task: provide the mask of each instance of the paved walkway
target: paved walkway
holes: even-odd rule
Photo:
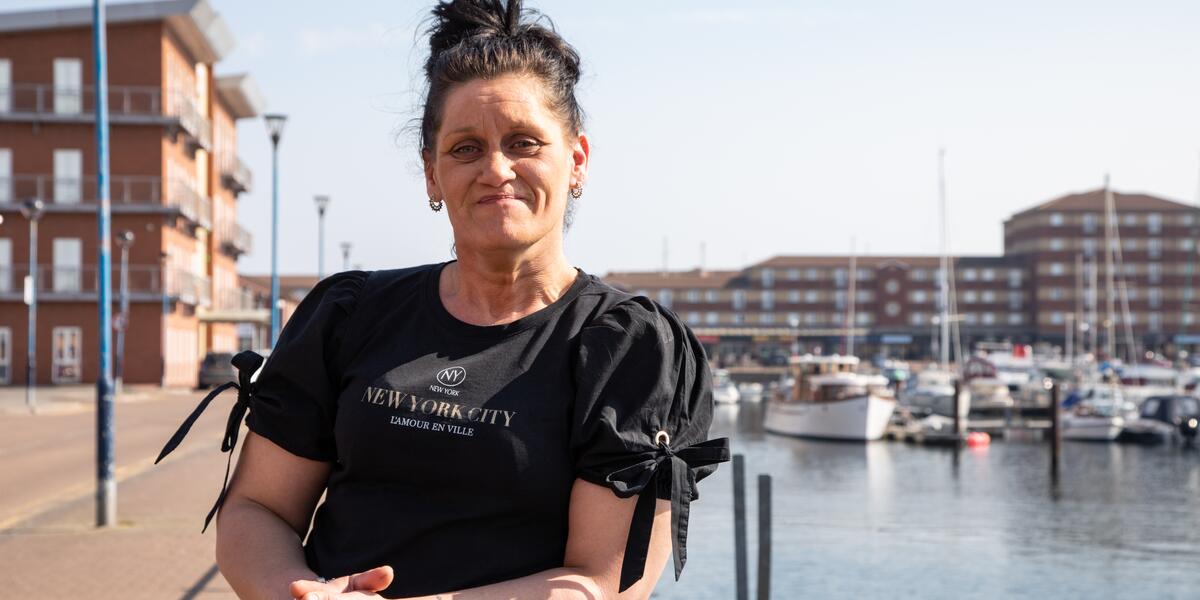
[[[184,443],[162,465],[151,465],[163,443],[203,395],[198,392],[154,389],[132,390],[116,404],[116,461],[119,525],[109,529],[95,529],[95,441],[94,388],[44,388],[38,398],[47,409],[34,416],[24,411],[23,389],[0,388],[0,491],[0,598],[109,598],[150,599],[235,598],[214,565],[214,533],[200,534],[204,517],[220,489],[226,455],[219,452],[220,438],[234,391],[214,402]]]

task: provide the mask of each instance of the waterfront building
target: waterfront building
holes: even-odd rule
[[[854,331],[857,354],[926,359],[937,355],[940,302],[940,258],[935,256],[856,256],[854,274],[849,256],[776,256],[736,271],[614,272],[603,277],[609,284],[653,298],[673,310],[696,331],[710,352],[724,365],[751,357],[757,362],[779,362],[792,351],[846,352],[848,332]],[[1069,336],[1071,351],[1105,351],[1107,310],[1104,256],[1104,191],[1098,190],[1060,197],[1015,214],[1004,223],[1005,243],[1003,256],[952,256],[953,304],[950,311],[965,353],[981,342],[1036,344],[1066,352]],[[1120,297],[1115,299],[1114,340],[1119,357],[1132,346],[1135,351],[1193,349],[1200,341],[1195,321],[1197,235],[1200,231],[1200,208],[1150,195],[1114,193],[1121,257],[1114,265],[1114,286],[1123,283],[1129,307],[1128,337]],[[1093,259],[1099,264],[1098,309],[1093,317],[1084,298],[1091,285],[1077,284],[1076,261],[1086,265]],[[852,325],[850,293],[854,293]]]
[[[236,222],[238,196],[251,186],[251,174],[237,155],[236,121],[257,116],[263,108],[262,96],[248,74],[219,76],[214,72],[234,43],[227,25],[204,0],[178,0],[110,5],[107,10],[112,231],[134,233],[129,255],[130,314],[125,352],[124,382],[194,385],[198,366],[206,351],[233,351],[241,348],[238,325],[259,332],[269,313],[239,282],[236,260],[250,249],[251,235]],[[19,212],[22,201],[40,198],[46,209],[39,222],[37,280],[37,383],[87,383],[97,380],[97,187],[91,11],[85,7],[0,14],[0,260],[0,384],[25,384],[27,321],[22,285],[28,273],[30,222]],[[117,316],[121,247],[112,241],[114,321]],[[261,347],[256,338],[244,346]]]

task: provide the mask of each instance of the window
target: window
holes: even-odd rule
[[[1127,238],[1122,241],[1122,246],[1124,251],[1135,251],[1139,249],[1140,245],[1139,240],[1134,238]]]
[[[11,149],[5,148],[0,148],[0,204],[14,203],[12,160],[12,154]],[[1,81],[0,85],[4,85]]]
[[[1161,233],[1162,223],[1162,215],[1158,213],[1151,213],[1146,216],[1146,224],[1148,233],[1153,234]]]
[[[1023,321],[1023,315],[1020,313],[1009,313],[1008,318],[1008,325],[1021,325]]]
[[[1008,292],[1008,302],[1010,310],[1016,310],[1020,309],[1022,304],[1023,298],[1023,294],[1020,292]]]
[[[873,293],[868,290],[857,290],[855,296],[856,302],[860,303],[864,303],[869,302],[873,300]]]
[[[1154,259],[1161,258],[1162,250],[1162,240],[1157,238],[1153,238],[1148,240],[1147,241],[1147,249],[1148,257]]]
[[[847,282],[847,269],[843,268],[839,268],[834,271],[834,276],[837,286],[845,286]]]
[[[1097,213],[1087,213],[1083,215],[1082,229],[1085,234],[1092,234],[1097,231],[1099,216]]]
[[[775,317],[774,313],[764,313],[759,316],[759,321],[761,324],[770,325],[775,323]]]
[[[977,273],[975,269],[968,268],[962,271],[962,281],[975,281],[977,278]]]
[[[1138,288],[1135,286],[1127,287],[1126,293],[1129,300],[1137,300],[1139,296],[1138,292]]]
[[[1181,251],[1190,252],[1194,250],[1195,246],[1194,241],[1189,238],[1180,238],[1178,241],[1178,249]]]
[[[801,274],[800,269],[793,268],[787,270],[786,275],[787,279],[792,281],[796,281],[800,280]]]
[[[996,292],[989,290],[981,292],[981,302],[986,303],[994,303],[996,300]]]
[[[1081,241],[1082,251],[1085,256],[1094,256],[1098,249],[1098,241],[1093,238],[1086,238]]]
[[[82,112],[82,67],[81,60],[77,58],[56,58],[53,63],[54,85],[54,113],[59,114],[77,114]]]
[[[799,313],[792,312],[787,314],[788,324],[791,326],[795,327],[800,324],[801,320]]]
[[[921,326],[926,324],[926,317],[924,313],[920,312],[912,312],[909,319],[911,326]]]
[[[1131,213],[1126,213],[1124,216],[1122,225],[1128,227],[1132,227],[1138,225],[1138,218],[1137,214]]]
[[[712,325],[718,324],[719,320],[719,313],[711,311],[706,313],[705,319],[707,324]]]
[[[809,268],[806,272],[806,276],[808,280],[813,281],[820,279],[820,271],[815,268]]]
[[[866,268],[860,268],[856,271],[857,280],[860,281],[871,280],[874,274],[873,270]]]
[[[1064,223],[1064,216],[1060,213],[1051,213],[1049,217],[1050,225],[1054,227],[1061,227]]]
[[[1059,276],[1064,275],[1066,271],[1064,264],[1056,262],[1049,264],[1049,271],[1050,275]]]
[[[658,302],[666,308],[670,308],[672,304],[673,300],[673,291],[669,289],[661,289],[658,293]]]
[[[0,113],[6,113],[12,111],[12,92],[11,69],[11,60],[0,58]]]
[[[981,271],[981,279],[984,281],[995,281],[995,270],[991,268],[987,268],[982,270]]]
[[[1162,288],[1149,288],[1147,291],[1147,303],[1150,308],[1160,308],[1162,301]]]
[[[815,325],[819,323],[819,314],[810,312],[805,314],[804,321],[805,325]]]
[[[1194,215],[1192,213],[1188,213],[1180,216],[1180,224],[1186,226],[1192,226],[1195,221]]]
[[[787,301],[790,303],[799,303],[801,300],[801,292],[798,290],[790,290],[787,295]]]
[[[718,302],[719,294],[717,290],[707,290],[705,293],[705,301],[709,303],[714,303]]]
[[[1148,315],[1148,329],[1152,331],[1160,331],[1162,328],[1162,317],[1161,313],[1155,312]]]
[[[928,279],[929,275],[928,271],[924,269],[913,269],[909,274],[910,279],[914,281],[925,281]]]
[[[1008,276],[1009,287],[1017,288],[1021,287],[1023,278],[1021,270],[1013,269],[1009,271]]]
[[[1046,290],[1046,297],[1050,300],[1054,301],[1063,300],[1066,294],[1063,288],[1053,287]]]
[[[701,313],[695,311],[687,313],[687,321],[689,325],[699,325],[701,322]]]
[[[746,294],[744,290],[736,290],[733,292],[732,303],[734,310],[744,310],[746,302]]]
[[[53,194],[55,203],[64,204],[79,204],[82,198],[82,152],[77,149],[56,149],[53,154],[54,168],[54,186]]]
[[[900,285],[898,281],[894,280],[888,280],[885,285],[885,289],[888,294],[894,294],[899,291]]]
[[[1065,321],[1064,313],[1059,311],[1055,311],[1050,313],[1050,323],[1056,325],[1062,325]]]
[[[886,315],[894,317],[899,315],[901,308],[898,302],[888,302],[885,308]]]
[[[839,290],[835,292],[834,297],[835,303],[835,307],[840,310],[845,308],[847,295],[846,291]]]
[[[1195,318],[1194,313],[1189,312],[1181,313],[1181,323],[1184,325],[1191,325],[1195,322]]]
[[[52,247],[53,251],[52,259],[53,263],[52,288],[54,292],[81,292],[82,273],[81,254],[81,240],[77,238],[54,238]]]
[[[983,325],[995,325],[995,314],[990,312],[985,312],[981,314],[981,321]]]
[[[762,310],[773,310],[774,306],[774,293],[770,291],[762,292],[761,300]]]
[[[1157,283],[1161,281],[1162,271],[1162,265],[1159,263],[1151,263],[1147,265],[1147,280],[1151,283]]]
[[[972,290],[968,290],[963,292],[962,296],[964,304],[972,304],[977,302],[978,300],[977,292]]]
[[[969,325],[974,325],[978,322],[978,317],[976,313],[968,312],[962,315],[963,323]]]
[[[819,292],[814,290],[809,290],[805,292],[805,302],[810,304],[819,302]]]
[[[922,290],[915,290],[910,293],[909,297],[912,303],[924,303],[928,301],[928,295],[926,291]]]
[[[0,238],[0,294],[12,291],[13,268],[12,257],[12,240],[9,238]]]
[[[1065,240],[1061,238],[1051,238],[1049,242],[1049,249],[1052,251],[1061,251],[1065,249],[1066,245]]]
[[[731,320],[732,324],[737,325],[741,325],[745,323],[745,315],[739,312],[732,314]]]
[[[691,303],[696,303],[700,301],[701,297],[701,291],[692,289],[687,291],[686,296],[687,301]]]
[[[761,275],[762,287],[769,288],[773,286],[774,278],[774,270],[770,268],[765,268],[761,270]]]

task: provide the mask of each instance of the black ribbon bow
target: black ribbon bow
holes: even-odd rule
[[[157,464],[178,447],[199,417],[215,397],[231,387],[238,390],[236,402],[229,415],[220,451],[229,453],[223,484],[220,494],[206,517],[202,534],[206,529],[224,501],[226,496],[234,448],[236,447],[242,421],[250,407],[250,401],[253,395],[254,385],[251,378],[263,363],[263,357],[251,351],[243,351],[234,356],[231,362],[238,372],[238,382],[227,382],[210,391],[166,443],[155,462]]]
[[[643,577],[653,525],[659,478],[666,476],[669,484],[672,520],[671,533],[675,579],[678,580],[686,561],[686,543],[690,502],[698,498],[694,468],[730,461],[729,438],[720,438],[673,450],[669,445],[669,440],[659,439],[653,456],[607,475],[606,480],[620,497],[626,498],[635,494],[639,495],[629,531],[622,565],[619,591],[623,592]]]

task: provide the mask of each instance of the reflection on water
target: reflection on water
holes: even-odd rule
[[[862,444],[793,439],[763,432],[763,404],[718,406],[711,435],[731,437],[735,451],[746,455],[751,582],[756,554],[756,476],[765,472],[774,476],[774,598],[894,596],[907,597],[1198,597],[1200,592],[1193,569],[1200,563],[1200,450],[1064,442],[1058,483],[1050,479],[1048,445],[1034,442],[996,442],[983,450],[928,448],[893,442]],[[653,597],[665,599],[726,599],[734,596],[731,468],[724,467],[701,485],[701,499],[692,506],[688,565],[681,582],[673,583],[669,568]]]

